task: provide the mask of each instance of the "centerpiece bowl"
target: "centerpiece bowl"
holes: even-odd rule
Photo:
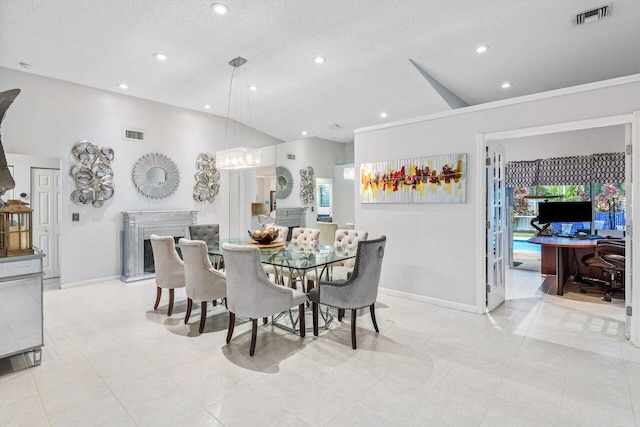
[[[269,244],[273,242],[277,239],[279,233],[277,229],[270,228],[266,230],[256,230],[252,232],[248,231],[249,236],[256,242],[260,244]]]

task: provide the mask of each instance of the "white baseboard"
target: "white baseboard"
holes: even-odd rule
[[[99,283],[115,280],[120,278],[120,275],[114,275],[116,276],[111,276],[102,278],[94,279],[83,281],[68,283],[61,284],[60,287],[62,289],[72,288],[76,287],[89,285]]]
[[[379,292],[383,294],[406,299],[422,302],[444,307],[456,309],[467,312],[476,313],[476,306],[467,304],[458,303],[440,299],[430,297],[394,290],[383,288],[379,288]]]

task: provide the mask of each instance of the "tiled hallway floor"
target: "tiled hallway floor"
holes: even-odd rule
[[[380,294],[377,313],[381,334],[375,336],[367,310],[358,317],[358,351],[351,350],[349,320],[314,339],[310,332],[304,339],[270,326],[260,326],[255,357],[249,357],[250,323],[238,325],[231,345],[225,345],[227,315],[221,307],[210,311],[205,333],[197,334],[198,311],[194,311],[189,325],[184,325],[184,293],[177,292],[178,303],[173,316],[166,318],[166,304],[154,313],[155,285],[150,281],[127,284],[116,281],[45,293],[45,345],[42,366],[10,373],[6,365],[0,379],[0,425],[146,426],[183,425],[267,426],[272,425],[484,425],[488,426],[541,425],[640,425],[640,350],[624,342],[624,322],[619,309],[563,299],[542,291],[540,273],[509,271],[509,301],[490,315],[482,316]]]

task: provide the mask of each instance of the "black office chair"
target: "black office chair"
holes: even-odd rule
[[[582,257],[582,262],[585,266],[599,269],[602,271],[602,275],[607,277],[606,284],[601,284],[606,287],[603,298],[604,301],[611,302],[611,295],[615,292],[624,291],[625,257],[625,241],[618,239],[602,239],[597,242],[594,254],[589,254]],[[581,293],[587,293],[583,286],[601,286],[600,283],[595,282],[585,285],[583,282],[579,287]]]

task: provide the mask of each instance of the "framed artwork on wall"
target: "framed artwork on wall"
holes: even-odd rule
[[[362,163],[360,171],[360,203],[466,203],[466,176],[467,154],[463,153],[453,154],[369,163]]]

